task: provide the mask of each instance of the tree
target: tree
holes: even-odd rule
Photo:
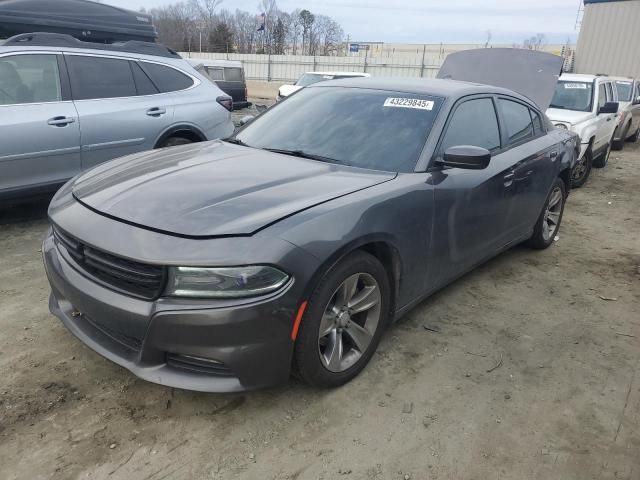
[[[308,51],[310,54],[311,38],[311,29],[315,20],[315,16],[308,10],[304,9],[299,14],[300,18],[300,22],[302,27],[302,54],[305,55],[305,42],[309,45]]]
[[[233,50],[234,36],[233,32],[227,24],[221,21],[219,21],[209,35],[209,39],[210,51],[215,52],[230,52]]]
[[[283,22],[281,18],[278,18],[275,25],[272,29],[272,53],[279,55],[283,55],[285,52],[286,42],[286,38],[285,27]]]

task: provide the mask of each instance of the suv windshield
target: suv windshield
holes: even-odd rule
[[[619,101],[626,102],[631,101],[632,97],[632,87],[633,85],[631,81],[616,81],[615,83],[618,95]]]
[[[589,82],[571,81],[559,81],[556,86],[554,95],[549,108],[555,108],[579,111],[591,111],[592,107],[593,89],[593,84]]]
[[[388,171],[412,172],[443,101],[440,97],[399,92],[354,88],[330,87],[312,87],[301,91],[284,102],[273,107],[248,125],[236,135],[236,141],[257,148],[276,150],[298,156],[364,168]]]

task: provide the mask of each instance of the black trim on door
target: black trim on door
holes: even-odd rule
[[[56,54],[59,72],[59,76],[61,84],[61,93],[63,101],[71,101],[72,99],[69,74],[64,56],[62,53]]]

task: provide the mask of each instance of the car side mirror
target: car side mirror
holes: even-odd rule
[[[242,126],[246,125],[246,124],[251,122],[255,117],[252,115],[247,115],[243,117],[242,117],[239,122],[239,125]]]
[[[619,104],[618,102],[606,102],[603,106],[599,108],[598,113],[599,114],[615,114],[618,112]]]
[[[438,163],[441,165],[456,168],[480,170],[485,168],[489,165],[491,157],[490,151],[484,148],[473,146],[454,146],[449,148],[445,151],[442,160]]]

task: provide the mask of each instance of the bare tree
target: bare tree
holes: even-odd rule
[[[300,22],[302,27],[302,54],[305,55],[305,43],[309,46],[307,50],[308,53],[311,54],[311,29],[315,20],[315,16],[308,10],[304,9],[299,14],[300,18]]]
[[[486,41],[484,47],[487,48],[489,47],[492,37],[492,33],[491,30],[486,30]]]

